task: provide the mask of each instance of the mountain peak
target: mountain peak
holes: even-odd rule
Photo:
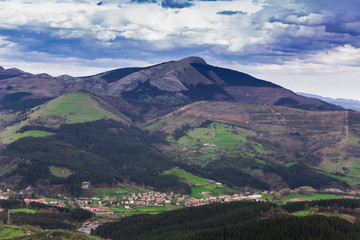
[[[2,68],[2,70],[0,69],[2,72],[2,74],[6,74],[19,75],[20,75],[27,73],[17,68],[12,68],[6,69],[6,70]]]
[[[5,70],[1,65],[0,67],[0,71],[1,71]]]
[[[203,65],[207,64],[205,60],[199,57],[196,57],[193,56],[189,57],[179,60],[179,62],[186,62],[190,64],[196,63],[201,64],[205,64]]]

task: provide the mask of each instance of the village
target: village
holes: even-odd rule
[[[36,195],[33,188],[29,187],[25,189],[16,191],[8,188],[0,191],[0,200],[19,199],[23,200],[27,206],[31,203],[45,204],[46,205],[62,208],[69,208],[69,202],[71,202],[71,207],[79,207],[97,214],[111,214],[130,215],[136,212],[151,212],[155,213],[184,207],[199,206],[214,203],[221,203],[245,200],[261,201],[265,201],[260,193],[252,193],[248,192],[245,194],[239,193],[228,195],[210,196],[212,195],[207,194],[207,197],[197,198],[172,192],[166,193],[162,192],[145,190],[138,192],[125,190],[114,194],[109,194],[95,195],[88,197],[69,198],[62,194],[56,194],[57,198],[50,198]],[[88,189],[91,184],[87,182],[83,182],[83,189]],[[205,195],[206,193],[201,193]]]
[[[215,196],[211,196],[204,198],[194,198],[187,195],[175,194],[174,192],[164,193],[153,191],[147,191],[149,192],[137,193],[131,193],[129,197],[125,196],[105,196],[101,199],[100,197],[83,197],[76,199],[81,208],[98,213],[113,214],[119,212],[120,209],[131,210],[140,210],[145,207],[147,211],[151,211],[151,207],[162,207],[172,205],[172,206],[183,207],[200,206],[212,203],[221,203],[245,200],[264,201],[261,194],[256,194],[245,196],[243,194],[239,194]]]
[[[294,196],[293,198],[289,198],[288,201],[302,201],[306,200],[306,196],[296,195],[297,194],[307,192],[305,195],[309,195],[317,193],[321,193],[309,187],[301,187],[295,190],[283,189],[278,192],[272,191],[236,193],[231,194],[214,196],[205,191],[200,193],[205,197],[198,198],[173,192],[168,193],[137,188],[121,189],[121,191],[109,192],[104,192],[101,194],[95,194],[85,197],[70,198],[58,193],[56,198],[48,198],[41,196],[35,196],[33,188],[29,187],[22,190],[16,191],[9,189],[0,190],[0,200],[18,199],[22,199],[28,207],[31,203],[37,203],[62,208],[80,208],[102,215],[107,214],[112,215],[127,216],[140,213],[159,213],[164,211],[177,209],[185,207],[201,206],[213,203],[223,203],[246,200],[253,201],[276,201],[284,196]],[[358,198],[360,192],[353,191],[346,193],[338,189],[327,189],[322,193],[332,198]],[[88,182],[83,182],[83,189],[90,189],[90,183]],[[337,194],[333,196],[327,194]],[[281,203],[286,204],[286,200]]]

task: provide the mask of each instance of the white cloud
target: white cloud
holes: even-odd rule
[[[229,66],[281,84],[290,87],[300,88],[310,84],[305,79],[311,79],[314,83],[332,79],[335,87],[335,75],[343,81],[353,79],[348,85],[355,85],[360,66],[359,54],[360,40],[355,36],[360,30],[357,10],[358,2],[351,8],[353,0],[342,1],[342,9],[337,10],[338,1],[276,0],[192,1],[192,7],[178,9],[162,8],[159,0],[155,3],[132,3],[127,0],[109,0],[99,7],[96,1],[86,0],[33,0],[29,1],[17,0],[0,1],[0,30],[4,29],[21,32],[31,32],[35,36],[28,36],[28,41],[12,39],[10,35],[0,37],[0,65],[6,63],[5,67],[18,67],[31,72],[48,72],[53,75],[66,73],[74,75],[86,75],[113,68],[129,66],[142,66],[163,61],[163,59],[149,59],[153,55],[163,50],[170,58],[181,55],[178,51],[185,49],[202,49],[193,51],[197,53],[203,51],[221,66]],[[58,49],[67,49],[66,53],[49,54],[45,45],[36,50],[37,45],[31,43],[37,35],[57,39],[80,39],[78,46],[66,41],[71,46],[59,46]],[[105,50],[117,48],[134,48],[132,53],[138,56],[124,55],[115,56],[100,55]],[[86,51],[89,41],[99,48],[94,56]],[[222,11],[243,12],[244,14],[225,15],[217,13]],[[239,59],[238,63],[228,64],[227,56],[231,59]],[[140,59],[140,54],[146,58],[142,61],[128,59]],[[347,77],[340,78],[340,73]],[[335,24],[329,27],[329,22]],[[343,18],[334,18],[342,15]]]
[[[15,67],[28,72],[36,74],[45,72],[54,76],[66,74],[74,76],[86,76],[95,74],[116,68],[129,67],[149,66],[152,63],[145,60],[137,60],[129,58],[109,58],[85,59],[73,57],[63,57],[50,54],[33,51],[24,53],[15,43],[13,43],[2,36],[0,36],[0,66],[7,68],[11,68]]]
[[[360,96],[359,92],[360,86],[360,49],[349,45],[335,47],[330,50],[322,51],[302,56],[302,59],[294,59],[290,61],[285,61],[281,64],[267,64],[245,65],[234,62],[230,63],[215,61],[212,62],[217,65],[224,66],[244,72],[248,73],[258,78],[270,81],[297,92],[302,92],[311,93],[334,98],[347,98],[360,100]]]
[[[137,4],[126,2],[119,5],[110,3],[100,6],[88,1],[77,2],[69,1],[64,2],[54,1],[34,1],[30,3],[14,0],[0,2],[0,14],[2,18],[0,22],[0,27],[7,29],[15,29],[21,27],[38,31],[50,32],[62,38],[79,38],[91,36],[99,40],[108,41],[115,40],[117,36],[130,39],[151,41],[158,48],[168,48],[179,46],[199,45],[204,44],[225,45],[232,51],[240,50],[245,45],[254,42],[254,38],[247,38],[251,24],[250,15],[240,16],[222,16],[216,13],[220,10],[233,10],[246,12],[251,14],[261,10],[261,6],[254,4],[249,0],[208,2],[204,1],[195,2],[194,7],[181,9],[166,9],[157,4]],[[164,40],[168,43],[163,47]],[[181,41],[184,36],[186,41]]]

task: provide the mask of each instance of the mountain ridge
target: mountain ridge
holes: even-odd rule
[[[302,97],[280,86],[267,81],[261,80],[244,73],[229,69],[209,65],[200,57],[189,57],[180,60],[157,64],[152,66],[116,69],[86,77],[74,77],[67,75],[61,75],[57,77],[53,77],[47,74],[30,74],[17,69],[0,70],[0,98],[13,92],[20,91],[29,92],[33,95],[29,98],[57,97],[63,94],[77,90],[83,89],[94,93],[107,95],[124,99],[128,101],[133,101],[145,103],[154,103],[153,108],[160,102],[167,102],[169,107],[201,100],[221,100],[250,103],[275,105],[310,110],[344,110],[340,107],[326,103],[317,99]]]

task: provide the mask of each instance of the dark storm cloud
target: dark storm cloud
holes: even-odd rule
[[[333,22],[332,23],[328,23],[326,24],[326,28],[325,30],[330,33],[341,33],[348,34],[354,36],[359,36],[360,34],[360,22],[341,23]]]
[[[223,10],[225,11],[221,11],[217,12],[217,14],[224,15],[237,15],[235,14],[243,15],[247,13],[242,11],[237,11]]]
[[[300,1],[304,3],[313,11],[318,11],[328,15],[324,24],[326,27],[326,31],[330,33],[335,33],[348,34],[354,36],[360,36],[360,1],[356,0],[344,0],[340,1],[332,0],[321,1],[303,0]]]
[[[192,6],[193,4],[192,2],[185,0],[164,0],[161,2],[161,6],[165,8],[178,8],[176,9],[186,8]]]

